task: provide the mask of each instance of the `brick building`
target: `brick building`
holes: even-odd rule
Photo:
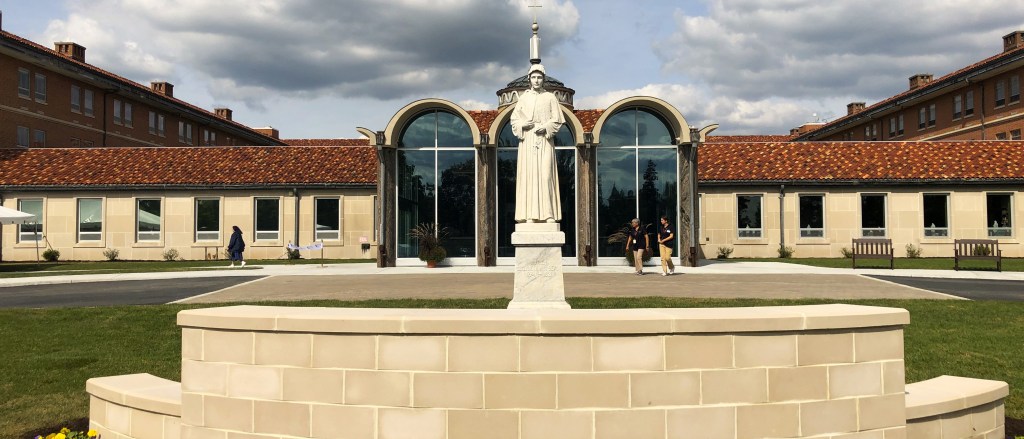
[[[72,42],[58,42],[50,49],[0,29],[0,148],[59,147],[134,147],[216,145],[253,145],[272,146],[285,145],[273,128],[253,129],[232,120],[232,109],[218,108],[211,112],[175,98],[173,85],[166,82],[154,82],[148,87],[86,63],[86,48]]]
[[[847,115],[825,124],[810,124],[793,130],[797,141],[905,141],[928,140],[1021,140],[1021,134],[1024,129],[1024,106],[1021,102],[1021,80],[1024,75],[1024,31],[1016,31],[1003,36],[1003,52],[936,79],[930,74],[917,74],[910,76],[908,90],[870,106],[861,101],[847,105]]]

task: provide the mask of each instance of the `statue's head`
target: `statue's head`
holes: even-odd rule
[[[542,89],[546,75],[544,67],[540,64],[532,64],[529,70],[528,74],[528,78],[532,89],[537,90]]]

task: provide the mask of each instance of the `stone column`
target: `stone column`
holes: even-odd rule
[[[596,258],[598,245],[595,225],[596,213],[596,182],[595,163],[594,159],[596,154],[593,145],[587,144],[577,147],[577,174],[576,178],[577,192],[577,257],[579,266],[591,266],[596,265]],[[589,247],[589,255],[587,251]]]
[[[516,249],[513,300],[508,304],[508,309],[535,308],[570,308],[564,297],[564,283],[561,259],[561,247],[565,241],[565,234],[559,230],[559,223],[517,223],[511,239]]]
[[[496,258],[496,191],[497,153],[494,147],[487,145],[481,145],[477,149],[477,210],[477,219],[478,237],[476,247],[476,258],[478,266],[495,266]]]
[[[380,176],[377,187],[377,193],[379,202],[378,213],[381,223],[381,239],[378,251],[377,267],[394,267],[396,263],[397,240],[396,229],[396,201],[395,196],[397,188],[396,167],[397,154],[393,147],[378,145],[379,174]]]

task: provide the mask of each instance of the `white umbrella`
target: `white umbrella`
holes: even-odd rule
[[[36,220],[36,215],[31,214],[0,206],[0,224],[15,224],[34,223]]]
[[[35,223],[37,219],[35,215],[0,206],[0,225],[9,224],[16,224]],[[38,260],[38,240],[36,240],[37,262]]]

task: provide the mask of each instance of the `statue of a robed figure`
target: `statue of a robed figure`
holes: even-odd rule
[[[553,138],[565,122],[560,104],[554,94],[544,89],[545,71],[541,64],[532,64],[528,73],[530,88],[520,95],[511,115],[511,125],[513,132],[519,140],[516,181],[516,201],[515,218],[516,222],[557,222],[561,220],[561,209],[556,159]]]

